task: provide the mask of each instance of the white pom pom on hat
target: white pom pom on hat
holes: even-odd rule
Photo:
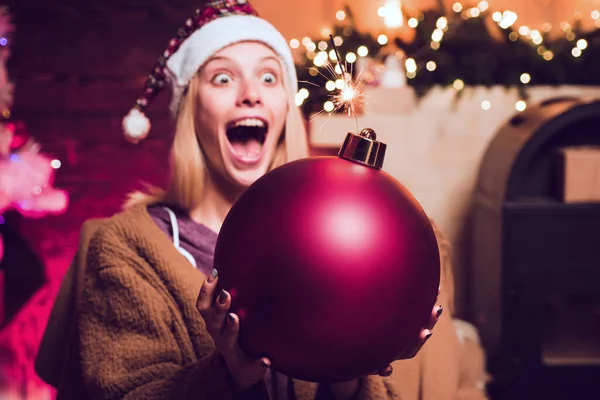
[[[132,108],[128,114],[123,118],[122,126],[128,140],[134,143],[136,143],[142,140],[147,137],[151,127],[151,123],[144,113],[137,108]]]
[[[148,136],[152,124],[144,113],[147,107],[167,83],[171,88],[171,113],[175,117],[182,94],[197,70],[214,54],[228,45],[244,41],[257,41],[265,44],[278,54],[287,73],[293,90],[297,91],[297,77],[292,54],[287,41],[275,27],[265,20],[258,17],[257,13],[246,0],[215,0],[208,3],[195,11],[193,17],[187,19],[158,60],[147,80],[144,91],[138,98],[135,105],[123,119],[122,126],[126,139],[136,144]]]

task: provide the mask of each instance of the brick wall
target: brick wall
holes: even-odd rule
[[[148,112],[153,124],[151,137],[140,145],[134,146],[122,140],[120,120],[133,104],[144,83],[147,74],[172,35],[198,3],[191,1],[136,1],[58,0],[41,2],[34,0],[17,0],[11,5],[17,29],[8,70],[16,84],[16,102],[13,108],[13,116],[24,121],[33,137],[40,142],[43,150],[61,160],[62,166],[57,174],[56,185],[68,190],[71,196],[71,207],[65,215],[36,221],[21,221],[28,236],[32,230],[59,231],[71,239],[83,220],[90,217],[109,215],[118,209],[124,194],[140,181],[160,182],[163,178],[172,128],[166,109],[168,94],[164,93]],[[34,246],[40,245],[36,238]]]

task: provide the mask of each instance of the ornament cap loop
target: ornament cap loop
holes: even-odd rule
[[[370,128],[365,128],[358,134],[349,132],[346,137],[342,146],[338,154],[339,157],[364,165],[375,168],[380,169],[382,168],[385,156],[387,145],[376,140],[377,136],[374,130]]]

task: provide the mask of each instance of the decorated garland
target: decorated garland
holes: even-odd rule
[[[337,22],[332,30],[341,54],[346,61],[354,79],[364,79],[367,85],[378,85],[377,79],[372,70],[364,68],[366,58],[376,65],[375,71],[384,69],[384,57],[394,54],[401,60],[407,77],[406,84],[412,87],[418,95],[423,95],[434,86],[452,86],[459,92],[466,86],[480,85],[485,86],[499,85],[518,88],[523,98],[527,96],[526,85],[600,85],[600,75],[597,70],[600,60],[600,28],[583,31],[580,20],[560,25],[564,35],[552,39],[548,33],[549,29],[539,31],[523,26],[515,26],[516,14],[510,11],[489,11],[487,3],[482,1],[477,7],[464,8],[457,2],[448,16],[442,8],[425,11],[416,15],[404,15],[409,25],[414,31],[410,41],[398,37],[376,36],[358,31],[350,7],[345,7],[343,20]],[[332,84],[327,81],[335,81],[333,74],[327,74],[322,65],[323,59],[328,59],[326,52],[331,51],[323,44],[326,39],[306,39],[289,43],[295,49],[301,89],[297,102],[309,114],[321,111],[331,95]],[[600,26],[600,12],[592,12],[596,27]]]

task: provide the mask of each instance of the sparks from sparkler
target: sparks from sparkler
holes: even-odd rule
[[[359,81],[360,73],[356,80],[352,80],[352,69],[349,73],[341,60],[340,53],[332,35],[330,35],[330,40],[334,50],[337,62],[335,67],[328,63],[323,66],[332,76],[337,88],[329,98],[333,104],[333,109],[329,111],[331,115],[342,108],[350,117],[354,117],[356,128],[356,132],[358,132],[358,118],[356,110],[358,105],[362,103],[365,94],[361,91],[363,84]],[[312,116],[311,120],[319,116],[328,111],[324,109]],[[330,78],[316,69],[319,74],[329,80]],[[337,82],[342,81],[342,87],[337,87]]]

